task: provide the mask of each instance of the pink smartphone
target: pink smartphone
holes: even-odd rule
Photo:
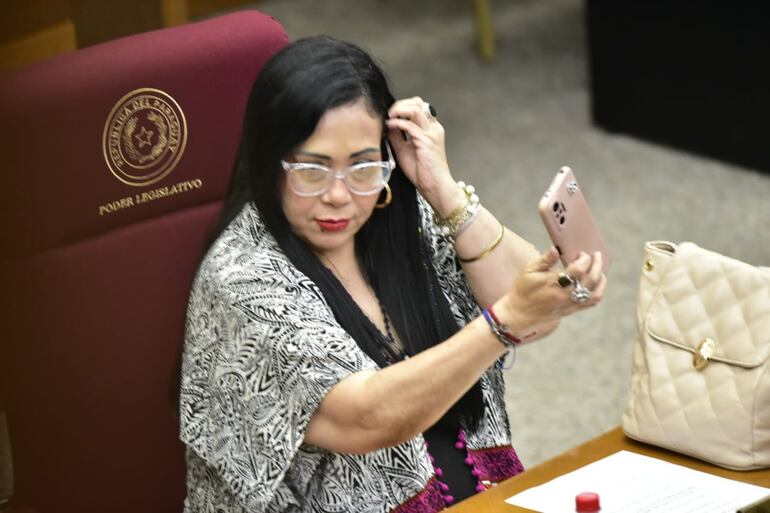
[[[611,262],[611,258],[603,238],[592,216],[587,202],[570,167],[563,166],[554,178],[551,184],[539,201],[538,209],[547,231],[553,243],[559,252],[562,262],[565,266],[575,260],[581,251],[590,254],[599,250],[602,254],[604,272],[608,272]]]

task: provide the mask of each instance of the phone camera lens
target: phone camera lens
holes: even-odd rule
[[[563,216],[561,216],[559,221],[561,225],[563,225],[565,221],[565,217]]]
[[[559,210],[559,203],[557,202],[558,203],[554,203],[553,207],[553,211],[556,212]]]

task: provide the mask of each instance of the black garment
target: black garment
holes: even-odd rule
[[[434,465],[443,469],[443,476],[438,479],[448,485],[450,489],[445,493],[454,497],[455,503],[472,496],[476,493],[477,480],[471,473],[472,467],[464,463],[467,453],[465,449],[455,449],[455,444],[458,440],[458,430],[449,431],[443,427],[435,425],[422,435],[428,443],[428,452],[436,458]]]

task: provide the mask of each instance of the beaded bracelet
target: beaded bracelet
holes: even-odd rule
[[[439,218],[434,211],[434,221],[438,228],[441,235],[454,239],[460,233],[474,220],[480,208],[480,202],[479,198],[475,193],[475,188],[471,185],[466,185],[463,181],[458,181],[457,185],[462,188],[465,195],[465,201],[451,212],[447,218],[443,219]]]

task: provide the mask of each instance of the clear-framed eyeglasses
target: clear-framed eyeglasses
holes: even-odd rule
[[[379,193],[390,178],[392,172],[396,165],[389,145],[386,140],[385,145],[388,157],[388,161],[370,161],[358,163],[339,171],[334,170],[327,166],[313,163],[290,163],[282,160],[281,165],[287,173],[288,185],[295,194],[302,196],[319,196],[328,190],[336,179],[342,179],[350,192],[359,195],[371,195]]]

